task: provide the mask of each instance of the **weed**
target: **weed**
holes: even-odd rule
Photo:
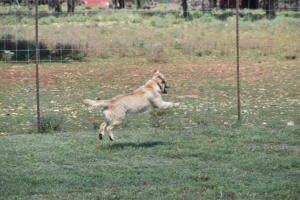
[[[49,112],[44,114],[40,117],[40,130],[42,133],[46,133],[54,131],[61,131],[64,122],[64,118],[62,114],[61,113],[53,112]]]
[[[144,19],[140,16],[138,15],[133,15],[129,17],[129,22],[136,24],[138,23],[142,23]]]
[[[13,55],[14,57],[14,52],[8,51],[9,50],[5,50],[2,54],[2,61],[4,61],[8,62],[12,61]]]
[[[158,63],[163,62],[167,62],[167,53],[164,47],[162,46],[164,45],[159,44],[155,44],[153,45],[149,48],[147,50],[147,60],[150,62]]]
[[[39,22],[40,24],[47,25],[54,23],[59,21],[60,19],[54,16],[48,16],[50,17],[45,17],[40,19]]]
[[[152,16],[150,23],[153,27],[160,28],[165,28],[169,27],[170,23],[169,25],[170,22],[166,20],[162,20],[162,18],[160,17],[155,17],[157,16],[153,17]]]
[[[181,41],[177,39],[174,41],[174,48],[177,49],[181,49],[183,45],[182,41]]]
[[[134,46],[132,47],[139,48],[143,48],[145,43],[144,39],[140,38],[138,38],[134,40],[132,45]]]
[[[284,56],[285,59],[289,60],[293,60],[297,59],[297,57],[296,53],[286,53]]]

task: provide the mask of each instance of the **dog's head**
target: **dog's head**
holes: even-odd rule
[[[157,70],[158,71],[155,71],[153,78],[153,79],[157,84],[159,87],[161,92],[166,94],[167,92],[167,88],[169,88],[169,86],[166,79],[165,79],[164,75]]]

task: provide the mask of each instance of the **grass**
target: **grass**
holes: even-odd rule
[[[34,66],[30,65],[20,66],[2,65],[2,72],[8,71],[13,76],[0,86],[6,95],[1,94],[2,113],[1,117],[0,156],[0,187],[2,199],[159,199],[296,199],[299,195],[299,147],[300,119],[297,111],[299,107],[297,89],[299,81],[295,78],[296,72],[291,59],[284,67],[267,67],[266,63],[243,66],[242,111],[242,126],[237,126],[236,121],[234,78],[231,74],[232,69],[229,64],[211,63],[207,66],[200,67],[189,61],[185,64],[172,63],[144,65],[132,64],[122,67],[116,62],[110,65],[91,62],[63,64],[41,64],[41,102],[42,114],[53,112],[64,116],[61,132],[36,134],[33,125],[35,115],[34,100],[34,79],[24,79],[34,73]],[[81,103],[82,98],[100,96],[104,99],[120,93],[128,92],[145,82],[155,68],[159,68],[166,74],[171,86],[170,93],[163,98],[183,103],[179,109],[159,110],[137,115],[129,115],[122,127],[115,130],[116,142],[110,143],[106,135],[103,142],[97,140],[97,129],[102,117],[99,112],[89,113]]]
[[[1,198],[6,199],[30,199],[35,198],[44,199],[177,199],[296,199],[299,194],[299,165],[298,156],[299,134],[296,134],[294,128],[278,131],[268,129],[256,128],[251,129],[243,127],[231,129],[212,127],[203,127],[184,132],[173,130],[167,130],[132,127],[117,131],[117,141],[113,143],[109,142],[107,137],[104,141],[98,141],[95,132],[70,132],[42,135],[13,135],[2,137],[0,141],[1,152]]]
[[[80,13],[68,16],[45,16],[40,18],[39,23],[40,40],[42,47],[41,60],[55,62],[75,60],[86,58],[121,58],[125,57],[142,58],[151,53],[154,46],[162,46],[167,52],[164,57],[204,56],[228,58],[232,59],[235,54],[235,18],[232,10],[220,11],[214,11],[210,14],[195,13],[193,19],[188,21],[181,18],[178,13],[170,13],[162,15],[144,15],[138,12],[101,10],[96,13]],[[246,49],[245,53],[254,57],[276,57],[280,56],[284,59],[295,59],[300,51],[298,46],[289,42],[298,39],[298,16],[279,12],[275,19],[269,20],[263,17],[253,20],[252,15],[264,16],[262,11],[253,11],[245,10],[241,16],[240,26],[241,30],[241,48]],[[11,38],[4,45],[4,40],[0,44],[15,53],[12,59],[29,62],[34,59],[34,19],[29,16],[23,16],[19,19],[14,16],[6,16],[0,19],[1,23],[6,25],[0,27],[0,39]],[[158,62],[150,56],[149,61]],[[289,54],[282,57],[282,52]],[[28,44],[31,50],[27,52]],[[165,63],[165,57],[160,60]],[[18,52],[14,51],[19,48]]]
[[[155,15],[143,16],[116,11],[114,16],[95,16],[79,22],[80,15],[63,18],[45,18],[46,23],[39,29],[44,46],[56,48],[57,42],[77,47],[83,51],[85,62],[74,62],[70,59],[45,61],[40,64],[41,113],[48,133],[37,134],[35,117],[35,65],[28,63],[0,63],[0,199],[273,199],[297,199],[299,195],[299,143],[300,139],[299,94],[299,49],[297,45],[299,28],[294,17],[280,16],[272,20],[241,20],[241,78],[242,124],[237,124],[234,31],[234,17],[223,18],[222,13],[215,13],[219,18],[208,15],[195,17],[188,22],[170,15]],[[182,103],[179,109],[158,110],[136,115],[129,115],[123,125],[115,130],[116,141],[110,143],[106,134],[104,141],[97,141],[97,130],[103,115],[99,112],[89,113],[81,102],[85,98],[107,98],[132,91],[149,79],[156,68],[166,75],[171,87],[168,95],[164,95],[163,99]],[[8,24],[0,27],[4,36],[19,31],[23,33],[24,41],[30,41],[33,31],[31,22],[25,20],[24,24],[12,25]]]

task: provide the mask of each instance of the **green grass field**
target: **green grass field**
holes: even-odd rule
[[[111,144],[106,137],[101,143],[93,131],[56,133],[52,134],[9,135],[1,137],[1,198],[6,199],[297,199],[299,195],[299,129],[289,128],[282,130],[243,127],[237,128],[227,128],[203,126],[198,128],[184,131],[143,128],[126,128],[117,132],[118,136],[117,140]]]
[[[36,133],[35,110],[35,65],[31,63],[0,63],[0,199],[256,199],[298,199],[300,195],[300,143],[299,44],[299,19],[288,15],[280,15],[272,20],[261,19],[252,21],[246,15],[241,18],[241,84],[242,118],[241,124],[237,124],[234,18],[219,19],[216,15],[195,16],[191,21],[185,21],[173,15],[142,16],[138,14],[115,11],[114,15],[55,17],[43,17],[40,30],[41,40],[46,46],[55,48],[57,41],[81,50],[82,62],[74,62],[76,53],[67,58],[54,53],[40,64],[40,93],[43,133]],[[104,99],[132,91],[147,81],[155,69],[162,71],[171,84],[169,94],[162,96],[166,100],[182,103],[178,109],[156,110],[146,113],[129,115],[123,125],[115,130],[115,141],[110,143],[107,134],[102,142],[98,140],[97,131],[103,115],[99,112],[88,112],[85,106],[81,104],[82,99],[100,97]],[[25,18],[16,25],[10,17],[0,19],[7,24],[0,27],[2,39],[16,32],[25,33],[17,36],[29,42],[33,39],[32,19]],[[12,61],[21,57],[28,59],[25,54],[12,57]]]

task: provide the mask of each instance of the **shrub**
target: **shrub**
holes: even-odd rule
[[[149,48],[147,52],[148,52],[147,55],[147,60],[150,62],[166,62],[167,60],[167,53],[163,46],[164,45],[159,44],[155,44],[153,45]]]
[[[288,60],[295,60],[297,57],[296,53],[285,53],[284,56],[285,59]]]
[[[169,27],[170,24],[169,21],[164,19],[165,18],[154,16],[156,17],[152,17],[151,19],[151,23],[150,21],[151,26],[158,28],[165,28]]]
[[[213,16],[209,14],[204,14],[204,16],[203,14],[199,20],[202,22],[206,23],[216,21],[216,18]]]
[[[182,41],[177,39],[175,39],[174,44],[174,48],[177,49],[181,49],[183,45]]]
[[[14,55],[14,52],[12,52],[7,50],[3,52],[2,55],[2,60],[5,61],[9,61],[7,62],[11,61]]]
[[[129,17],[129,21],[132,23],[142,23],[143,22],[143,18],[141,16],[137,15],[133,15]]]
[[[137,39],[133,40],[133,45],[132,43],[133,47],[138,48],[143,48],[145,43],[143,39],[141,38],[135,38]]]
[[[46,25],[51,24],[57,22],[58,22],[59,19],[57,17],[53,16],[48,16],[50,17],[45,17],[40,19],[39,22],[41,24]]]
[[[64,121],[64,118],[62,114],[60,113],[53,112],[49,112],[41,116],[40,121],[40,130],[43,134],[44,133],[55,131],[60,131],[62,130],[62,126]]]

